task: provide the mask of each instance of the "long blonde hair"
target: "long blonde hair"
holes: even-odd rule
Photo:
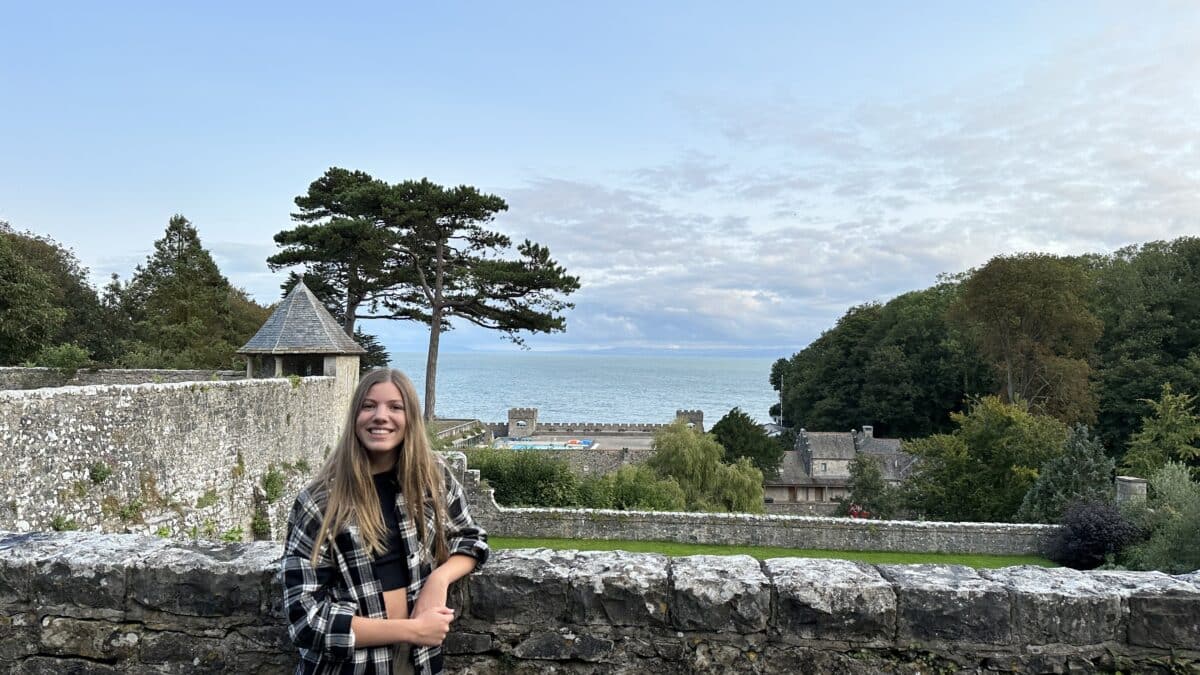
[[[385,552],[387,531],[371,472],[368,455],[357,436],[356,419],[369,389],[375,384],[390,382],[396,386],[403,398],[406,426],[395,469],[408,517],[414,522],[422,551],[432,549],[439,565],[449,556],[443,525],[448,521],[444,497],[446,489],[440,462],[431,449],[414,385],[401,371],[382,367],[365,374],[355,389],[339,441],[309,487],[315,499],[324,500],[324,518],[313,547],[311,563],[317,565],[323,547],[350,523],[356,524],[371,556],[378,556]],[[430,532],[426,522],[427,513],[433,516],[434,531]]]

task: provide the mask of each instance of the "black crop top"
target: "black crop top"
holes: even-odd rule
[[[391,471],[373,475],[374,484],[380,501],[380,506],[386,528],[385,542],[386,550],[372,562],[376,578],[381,582],[383,592],[406,587],[410,584],[410,576],[407,558],[408,552],[400,532],[396,506],[400,491],[396,475]]]

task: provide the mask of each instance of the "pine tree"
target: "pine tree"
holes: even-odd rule
[[[1066,508],[1074,502],[1108,502],[1112,500],[1114,461],[1107,456],[1100,441],[1092,436],[1087,425],[1078,425],[1071,429],[1065,442],[1063,454],[1053,458],[1041,467],[1037,480],[1026,494],[1016,518],[1023,522],[1058,523]]]
[[[727,463],[733,463],[740,457],[747,457],[764,476],[777,477],[780,464],[784,455],[784,448],[767,434],[765,430],[746,413],[736,407],[731,410],[712,427],[711,432],[725,450],[724,458]]]

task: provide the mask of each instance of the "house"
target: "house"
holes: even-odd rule
[[[796,447],[784,453],[778,477],[764,481],[764,496],[770,500],[767,506],[769,512],[829,514],[836,509],[838,499],[848,496],[850,491],[850,462],[861,453],[879,461],[886,481],[893,484],[901,483],[911,472],[915,458],[902,451],[899,439],[874,438],[872,427],[865,425],[861,431],[837,432],[809,432],[801,428],[797,434]]]

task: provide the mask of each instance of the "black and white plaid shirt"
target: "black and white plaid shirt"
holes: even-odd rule
[[[323,505],[306,489],[299,494],[291,512],[281,574],[284,588],[284,602],[291,640],[299,647],[301,658],[296,673],[306,675],[389,675],[393,672],[391,648],[386,646],[355,649],[351,617],[386,618],[381,585],[375,576],[370,555],[356,525],[350,524],[323,551],[316,567],[310,563],[313,545],[323,520]],[[449,471],[444,470],[448,519],[445,529],[449,553],[471,555],[480,567],[489,557],[485,531],[471,519],[461,486]],[[407,593],[409,613],[433,565],[432,549],[419,547],[416,528],[403,505],[403,500],[397,500],[397,514],[408,557],[410,577]],[[441,647],[414,647],[412,653],[415,671],[424,675],[442,673]],[[426,510],[427,533],[434,531],[432,511]]]

